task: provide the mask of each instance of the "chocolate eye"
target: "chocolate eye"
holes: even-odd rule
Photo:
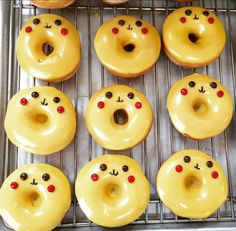
[[[54,23],[58,26],[60,26],[62,24],[61,20],[57,19],[57,21],[56,19]]]
[[[113,96],[112,92],[106,92],[105,96],[107,97],[105,98],[112,98],[112,94]]]
[[[192,11],[188,9],[185,11],[185,15],[190,16],[192,13]]]
[[[192,159],[188,156],[185,156],[184,159],[183,159],[185,163],[189,163],[191,160]]]
[[[122,168],[123,171],[126,172],[129,170],[129,169],[127,165],[123,165]]]
[[[212,168],[213,166],[213,162],[211,161],[207,161],[206,164],[208,168]]]
[[[50,179],[50,175],[46,173],[45,172],[42,176],[42,178],[44,181],[48,181]]]
[[[214,89],[217,88],[217,83],[215,82],[211,82],[210,85],[210,87]]]
[[[33,21],[33,24],[38,25],[40,22],[41,21],[37,18],[36,17]]]
[[[35,91],[31,93],[31,95],[33,98],[37,98],[39,95],[39,93]]]
[[[60,98],[58,97],[54,97],[53,100],[55,103],[59,103],[60,102]]]
[[[21,173],[20,178],[22,180],[26,180],[28,177],[27,173]]]
[[[127,96],[129,99],[133,99],[134,98],[134,94],[131,92],[129,92]]]
[[[139,27],[143,26],[142,25],[142,22],[139,20],[135,22],[135,25]]]
[[[195,82],[194,81],[190,81],[189,84],[190,87],[195,87]]]
[[[100,170],[103,171],[105,171],[107,169],[107,165],[105,164],[101,164],[100,166]]]
[[[122,26],[125,24],[125,21],[123,20],[119,20],[118,23],[121,27]]]
[[[209,12],[207,11],[203,11],[203,15],[205,16],[209,16]]]

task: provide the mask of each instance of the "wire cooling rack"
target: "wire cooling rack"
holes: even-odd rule
[[[173,228],[180,229],[190,228],[229,229],[236,229],[236,144],[235,137],[236,123],[235,114],[230,125],[225,132],[214,138],[201,141],[195,141],[189,140],[180,135],[172,126],[166,108],[166,100],[169,89],[178,79],[195,72],[212,75],[223,83],[229,90],[235,103],[235,90],[236,78],[235,74],[236,36],[236,2],[228,0],[195,0],[191,3],[178,3],[173,0],[131,0],[126,4],[115,6],[103,5],[100,0],[78,0],[70,7],[60,10],[48,10],[36,8],[27,0],[17,1],[0,1],[0,24],[1,60],[0,91],[0,148],[1,152],[0,159],[0,184],[15,169],[23,164],[35,162],[45,162],[53,165],[63,170],[70,180],[73,190],[77,172],[90,160],[104,153],[116,153],[129,155],[138,161],[142,167],[150,183],[151,191],[151,200],[145,213],[131,225],[121,228],[121,230]],[[194,69],[184,69],[170,62],[162,51],[159,59],[155,66],[145,75],[132,80],[117,78],[104,70],[96,56],[93,44],[93,39],[98,28],[104,21],[117,15],[132,15],[149,21],[157,27],[160,34],[164,20],[170,12],[179,7],[192,4],[202,6],[216,13],[225,26],[227,37],[226,46],[220,58],[216,62],[205,67]],[[21,89],[31,86],[39,85],[49,85],[54,86],[66,93],[72,100],[77,112],[78,127],[76,136],[72,143],[64,150],[49,156],[36,156],[25,152],[11,144],[4,133],[3,124],[7,103],[14,94]],[[196,148],[208,153],[220,162],[226,173],[229,185],[229,192],[227,201],[217,212],[207,219],[196,220],[181,218],[170,212],[160,200],[156,192],[155,184],[157,171],[164,160],[173,153],[184,148]],[[32,78],[18,66],[15,53],[17,37],[22,26],[29,17],[43,13],[55,13],[67,18],[73,23],[80,33],[82,44],[82,58],[81,65],[74,77],[64,83],[51,84]],[[130,150],[117,152],[103,149],[97,145],[87,131],[83,117],[85,108],[92,94],[97,90],[110,84],[125,84],[142,91],[148,98],[153,108],[154,116],[154,123],[150,134],[142,144]],[[72,189],[72,201],[70,209],[57,229],[65,230],[72,228],[83,227],[83,229],[101,229],[87,219],[79,207],[77,200]],[[1,221],[0,222],[0,230],[7,230]]]

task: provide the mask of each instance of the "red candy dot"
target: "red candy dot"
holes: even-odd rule
[[[26,105],[28,102],[29,101],[25,98],[22,98],[20,101],[20,102],[22,105]]]
[[[128,177],[128,179],[129,183],[133,183],[135,181],[135,177],[131,175]]]
[[[68,30],[66,28],[62,28],[61,31],[62,36],[63,35],[67,35],[68,34]]]
[[[213,171],[211,175],[213,179],[219,178],[218,177],[219,175],[217,171]]]
[[[95,173],[91,175],[91,179],[94,181],[97,181],[99,177],[98,174]]]
[[[97,105],[99,109],[100,107],[100,109],[104,108],[105,104],[103,103],[105,102],[99,101]]]
[[[59,113],[63,113],[64,111],[64,107],[60,106],[57,108],[57,112]]]
[[[147,34],[148,33],[148,29],[146,28],[142,28],[141,32],[144,34]]]
[[[25,28],[25,32],[28,33],[32,32],[32,28],[29,26]]]
[[[181,89],[181,94],[183,95],[187,95],[188,94],[188,90],[186,88],[182,88],[184,89]]]
[[[135,105],[136,108],[139,109],[142,107],[142,103],[140,102],[136,102]]]
[[[181,23],[185,23],[186,22],[186,18],[185,17],[181,17],[180,20]]]
[[[118,34],[119,30],[119,29],[115,27],[116,28],[112,28],[112,33],[114,34]]]
[[[10,185],[11,188],[15,190],[16,189],[18,188],[18,183],[16,182],[12,182]]]
[[[214,20],[211,16],[208,20],[209,24],[213,24],[214,22]]]
[[[175,168],[176,171],[178,172],[182,172],[183,168],[181,165],[177,165]]]
[[[47,188],[48,192],[52,192],[51,193],[55,191],[55,186],[53,185],[49,185]]]
[[[220,91],[217,92],[217,96],[219,97],[223,97],[224,96],[224,92],[220,90]]]

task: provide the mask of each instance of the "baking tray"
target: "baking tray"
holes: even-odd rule
[[[121,230],[189,229],[221,230],[226,229],[236,230],[236,143],[235,139],[236,121],[235,114],[231,123],[225,132],[213,138],[200,141],[193,141],[185,138],[174,129],[170,121],[166,107],[166,100],[169,89],[178,79],[195,72],[212,75],[223,83],[229,90],[235,103],[235,90],[236,78],[235,74],[236,46],[236,1],[224,0],[196,0],[191,3],[178,3],[173,0],[166,1],[162,0],[131,0],[126,4],[115,6],[103,5],[100,0],[77,0],[75,4],[65,9],[57,10],[40,9],[32,6],[28,0],[13,0],[0,1],[0,109],[0,184],[16,168],[27,163],[38,162],[45,162],[53,165],[63,170],[70,180],[72,189],[72,201],[70,209],[57,229],[61,230],[104,230],[88,220],[80,209],[73,190],[77,172],[90,160],[104,153],[116,153],[129,155],[138,161],[142,167],[150,183],[151,193],[151,200],[145,213],[132,224],[118,229]],[[227,37],[225,49],[217,61],[205,67],[193,69],[185,69],[170,62],[162,51],[159,59],[155,66],[146,74],[135,79],[124,79],[115,77],[104,70],[96,56],[93,44],[93,39],[98,28],[104,21],[117,15],[127,14],[142,18],[153,23],[161,34],[163,22],[170,12],[179,7],[192,4],[205,7],[217,14],[225,26]],[[4,118],[8,101],[18,90],[31,86],[39,85],[47,85],[54,86],[67,94],[72,100],[77,112],[78,123],[76,136],[72,143],[63,151],[47,156],[38,156],[27,153],[11,144],[7,138],[3,126]],[[174,152],[185,148],[196,148],[208,153],[220,162],[226,173],[229,185],[229,192],[227,201],[217,212],[207,219],[194,220],[179,217],[169,211],[159,198],[156,191],[156,174],[163,161]],[[80,33],[82,44],[82,57],[81,66],[73,78],[62,83],[51,84],[35,79],[30,76],[19,67],[16,58],[16,41],[21,27],[28,18],[39,13],[53,13],[61,15],[72,21]],[[154,116],[154,123],[151,131],[146,140],[136,147],[130,150],[120,151],[112,151],[101,148],[92,138],[87,131],[83,115],[87,104],[92,94],[101,88],[112,84],[125,84],[142,91],[148,98],[153,108]],[[8,230],[0,219],[0,230]]]

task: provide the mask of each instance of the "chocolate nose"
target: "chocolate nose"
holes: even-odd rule
[[[198,164],[198,163],[193,167],[195,168],[199,170],[200,170],[200,168]]]
[[[42,105],[47,106],[48,104],[46,101],[45,97],[43,101],[41,101],[41,103]]]
[[[112,172],[109,173],[112,175],[117,176],[118,175],[118,171],[116,172],[114,168]]]
[[[116,101],[116,102],[120,103],[124,101],[120,98],[120,95]]]
[[[37,185],[38,184],[35,180],[35,178],[33,178],[33,182],[29,183],[32,185]]]
[[[205,91],[202,85],[201,88],[199,90],[200,93],[205,93]]]

